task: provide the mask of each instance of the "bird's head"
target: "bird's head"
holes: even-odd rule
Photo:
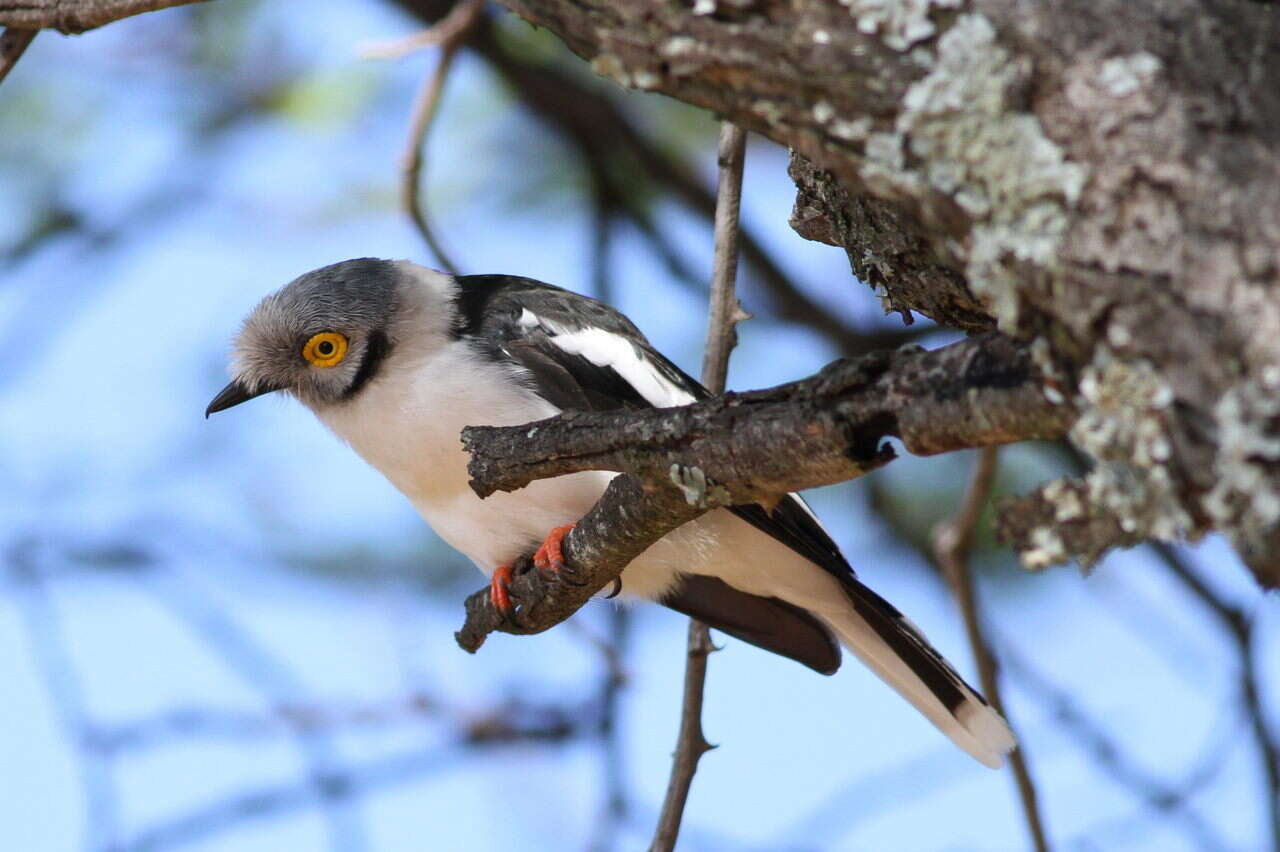
[[[304,274],[265,299],[248,315],[235,342],[231,381],[208,405],[206,416],[269,392],[283,391],[294,396],[315,411],[353,399],[377,375],[404,334],[407,322],[433,307],[443,313],[449,277],[407,262],[363,258],[340,262]],[[435,324],[418,322],[412,326],[426,333]]]

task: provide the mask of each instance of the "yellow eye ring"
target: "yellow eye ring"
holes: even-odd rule
[[[304,358],[314,366],[323,367],[331,367],[340,363],[345,357],[348,347],[348,341],[344,335],[334,332],[321,332],[311,337],[304,346],[302,352]]]

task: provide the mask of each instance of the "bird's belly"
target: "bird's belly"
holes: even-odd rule
[[[515,492],[497,492],[482,500],[469,489],[418,496],[412,500],[420,514],[442,539],[468,557],[488,575],[499,565],[508,564],[537,547],[553,528],[577,521],[595,504],[615,474],[604,472],[584,472],[535,482]]]
[[[418,512],[445,542],[471,559],[487,575],[500,565],[509,564],[535,549],[553,528],[578,521],[592,508],[616,473],[591,471],[537,481],[515,492],[498,492],[482,500],[469,490],[413,500]],[[708,573],[715,558],[717,526],[695,521],[668,534],[637,557],[622,573],[622,597],[656,600],[671,588],[680,572]]]

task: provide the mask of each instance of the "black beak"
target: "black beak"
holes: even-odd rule
[[[258,396],[281,389],[273,386],[260,386],[256,391],[251,391],[238,381],[233,380],[210,402],[205,413],[207,418],[212,414],[240,404]]]

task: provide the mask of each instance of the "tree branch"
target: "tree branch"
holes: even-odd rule
[[[439,43],[441,50],[436,66],[420,90],[413,107],[408,138],[401,160],[401,204],[444,271],[455,275],[459,269],[440,243],[430,223],[420,196],[425,140],[436,116],[441,95],[455,56],[463,44],[467,34],[483,11],[483,0],[462,0],[440,21],[425,32],[417,34],[413,43],[415,48]],[[404,50],[403,41],[394,50]],[[388,47],[377,48],[385,52]]]
[[[974,535],[983,510],[988,503],[997,470],[998,452],[997,447],[987,447],[980,452],[970,484],[954,517],[936,529],[933,538],[934,557],[951,586],[960,606],[972,652],[978,667],[983,693],[992,706],[1012,728],[1013,723],[1003,701],[999,683],[997,662],[984,632],[969,559]],[[1049,848],[1037,800],[1037,791],[1027,765],[1023,742],[1010,754],[1010,762],[1032,843],[1037,852],[1046,852]]]
[[[879,440],[891,436],[901,438],[908,451],[920,455],[1061,436],[1074,419],[1070,406],[1049,401],[1024,347],[997,334],[987,334],[929,351],[914,347],[835,361],[810,378],[764,390],[727,394],[684,407],[633,412],[573,413],[517,427],[467,427],[462,437],[471,455],[472,488],[480,495],[517,489],[536,479],[585,470],[609,470],[634,473],[650,483],[685,482],[690,471],[699,470],[709,486],[697,497],[723,503],[770,503],[781,494],[855,478],[894,456]]]
[[[986,334],[931,351],[911,348],[836,361],[814,377],[767,390],[727,394],[684,407],[633,412],[573,413],[517,427],[467,427],[462,436],[471,458],[472,487],[480,496],[517,489],[536,479],[591,469],[635,474],[616,478],[594,509],[565,538],[568,568],[550,582],[529,571],[516,575],[510,594],[518,609],[507,621],[488,602],[487,590],[467,598],[467,622],[456,637],[463,648],[474,652],[490,632],[537,633],[562,621],[618,575],[627,562],[671,530],[714,507],[750,503],[773,504],[782,494],[859,477],[895,457],[883,438],[899,437],[909,451],[921,455],[1063,435],[1075,416],[1070,406],[1049,401],[1025,347],[997,334]]]
[[[706,341],[702,373],[703,385],[716,394],[724,392],[729,356],[737,341],[736,324],[746,318],[734,293],[738,259],[739,217],[746,137],[745,132],[727,121],[721,126],[718,154],[719,178],[714,231],[714,254]],[[691,783],[701,756],[713,747],[707,741],[700,723],[708,656],[714,649],[707,626],[694,617],[689,622],[681,718],[670,778],[650,852],[669,852],[675,848]]]
[[[4,80],[33,40],[39,30],[7,27],[0,34],[0,83]]]
[[[509,591],[514,610],[507,616],[492,606],[487,588],[469,596],[465,601],[466,621],[454,637],[462,649],[475,653],[493,631],[520,635],[539,633],[565,620],[620,574],[623,567],[665,534],[703,513],[704,509],[689,504],[675,488],[660,488],[648,491],[632,476],[615,477],[601,499],[564,538],[565,567],[549,580],[544,580],[527,558],[519,561]]]
[[[866,0],[762,0],[748,4],[672,4],[654,0],[503,0],[516,13],[555,32],[599,73],[631,88],[656,91],[702,107],[791,148],[808,162],[797,220],[805,233],[839,243],[892,310],[919,310],[960,329],[990,328],[1040,343],[1041,363],[1062,373],[1064,391],[1093,426],[1072,434],[1077,447],[1122,467],[1119,476],[1094,480],[1094,492],[1142,539],[1172,540],[1221,529],[1264,586],[1280,586],[1280,311],[1270,296],[1280,284],[1275,235],[1280,232],[1280,31],[1272,9],[1242,0],[1193,0],[1171,9],[1083,0],[1046,4],[967,0],[943,14],[935,3],[888,4]],[[1122,13],[1125,24],[1100,35],[1093,21]]]
[[[34,30],[48,28],[57,30],[65,34],[77,34],[134,15],[202,1],[198,0],[0,0],[0,25]]]
[[[1069,478],[1053,481],[1024,496],[1009,498],[999,501],[996,529],[998,540],[1013,547],[1017,551],[1023,567],[1029,570],[1038,570],[1075,559],[1087,571],[1108,551],[1116,547],[1132,547],[1144,541],[1142,533],[1135,529],[1126,529],[1117,513],[1093,500],[1088,480],[1080,478]]]

